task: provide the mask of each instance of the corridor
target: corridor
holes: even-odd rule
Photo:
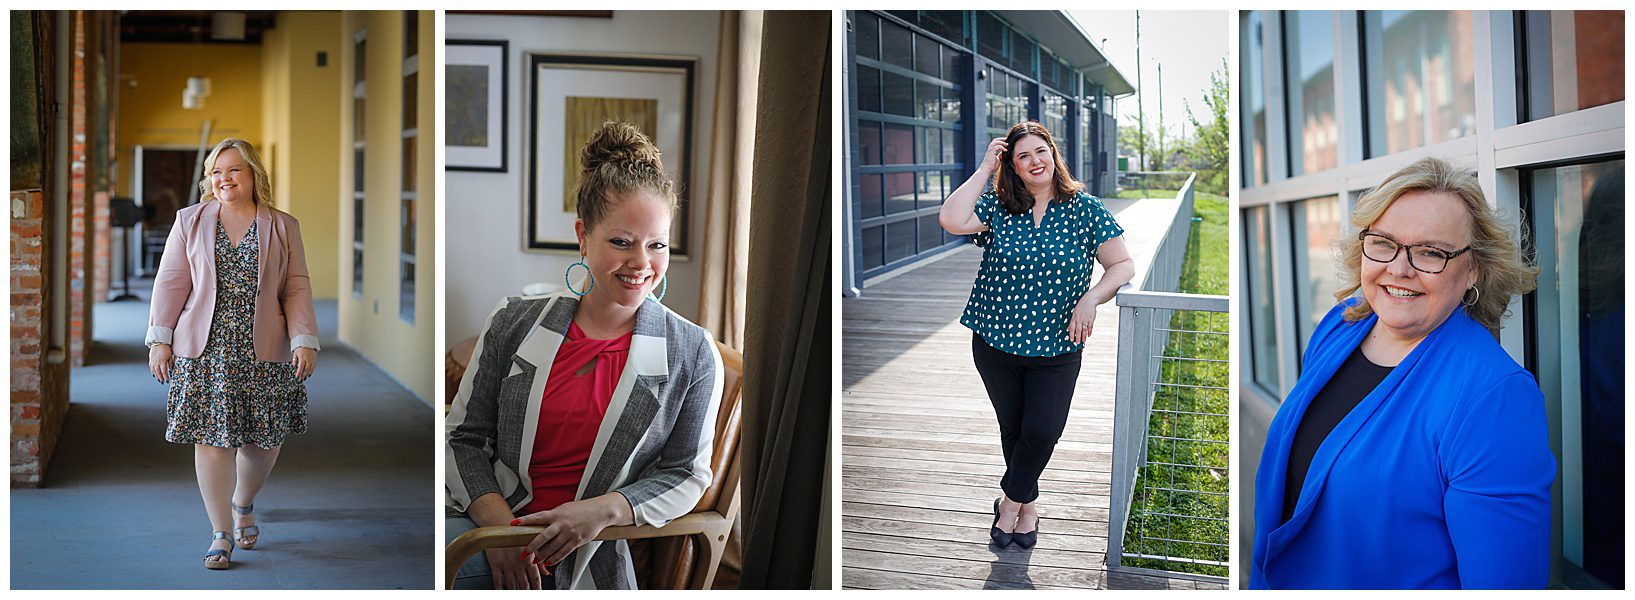
[[[11,584],[14,589],[429,589],[435,584],[435,523],[440,515],[434,468],[434,409],[336,339],[336,302],[318,301],[322,345],[317,371],[309,381],[309,430],[289,439],[268,484],[254,504],[263,535],[256,550],[235,550],[230,571],[206,571],[201,562],[211,534],[194,477],[191,447],[164,441],[166,389],[149,376],[142,339],[148,318],[145,300],[96,304],[97,334],[86,365],[72,370],[70,414],[40,489],[11,489]],[[132,289],[150,290],[151,281],[133,281]]]

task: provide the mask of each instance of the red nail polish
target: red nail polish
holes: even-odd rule
[[[509,525],[515,526],[520,525],[520,518],[511,521]]]

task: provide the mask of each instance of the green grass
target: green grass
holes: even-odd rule
[[[1147,463],[1138,477],[1124,541],[1125,552],[1220,561],[1227,561],[1228,523],[1228,445],[1229,439],[1228,370],[1225,362],[1162,361],[1160,382],[1220,389],[1160,386],[1154,397],[1148,432]],[[1184,293],[1226,294],[1227,290],[1227,201],[1217,198],[1207,198],[1195,197],[1195,216],[1202,218],[1191,227],[1180,287]],[[1227,314],[1189,311],[1172,315],[1169,322],[1173,329],[1223,333],[1219,335],[1172,333],[1162,355],[1224,360],[1228,359]],[[1227,577],[1226,567],[1171,561],[1125,558],[1125,565]],[[1163,516],[1147,512],[1213,517],[1215,521]],[[1198,465],[1202,468],[1169,466],[1152,463]],[[1206,546],[1187,542],[1212,542],[1224,546]],[[1166,537],[1175,543],[1141,539]],[[1178,492],[1173,490],[1202,491],[1214,494]],[[1153,437],[1181,438],[1188,441],[1157,439]],[[1139,510],[1144,502],[1148,512]]]
[[[1228,293],[1228,203],[1226,199],[1212,194],[1197,193],[1194,200],[1194,216],[1203,219],[1199,222],[1194,222],[1188,240],[1188,247],[1180,283],[1180,291],[1186,293],[1224,295]]]

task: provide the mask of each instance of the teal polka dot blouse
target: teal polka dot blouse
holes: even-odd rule
[[[1098,247],[1108,240],[1123,235],[1123,230],[1098,198],[1081,192],[1068,202],[1052,202],[1039,226],[1035,226],[1032,213],[1008,214],[1000,204],[995,193],[983,194],[976,203],[975,214],[989,229],[974,236],[975,243],[985,249],[961,323],[978,334],[994,348],[1019,356],[1053,356],[1082,350],[1083,345],[1070,342],[1067,330],[1073,308],[1090,288],[1092,267]]]

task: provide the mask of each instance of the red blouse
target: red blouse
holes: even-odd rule
[[[577,324],[571,324],[567,336],[555,355],[544,390],[528,472],[533,488],[532,500],[518,514],[528,514],[553,509],[562,504],[574,500],[602,421],[627,359],[633,331],[611,340],[589,339]]]

